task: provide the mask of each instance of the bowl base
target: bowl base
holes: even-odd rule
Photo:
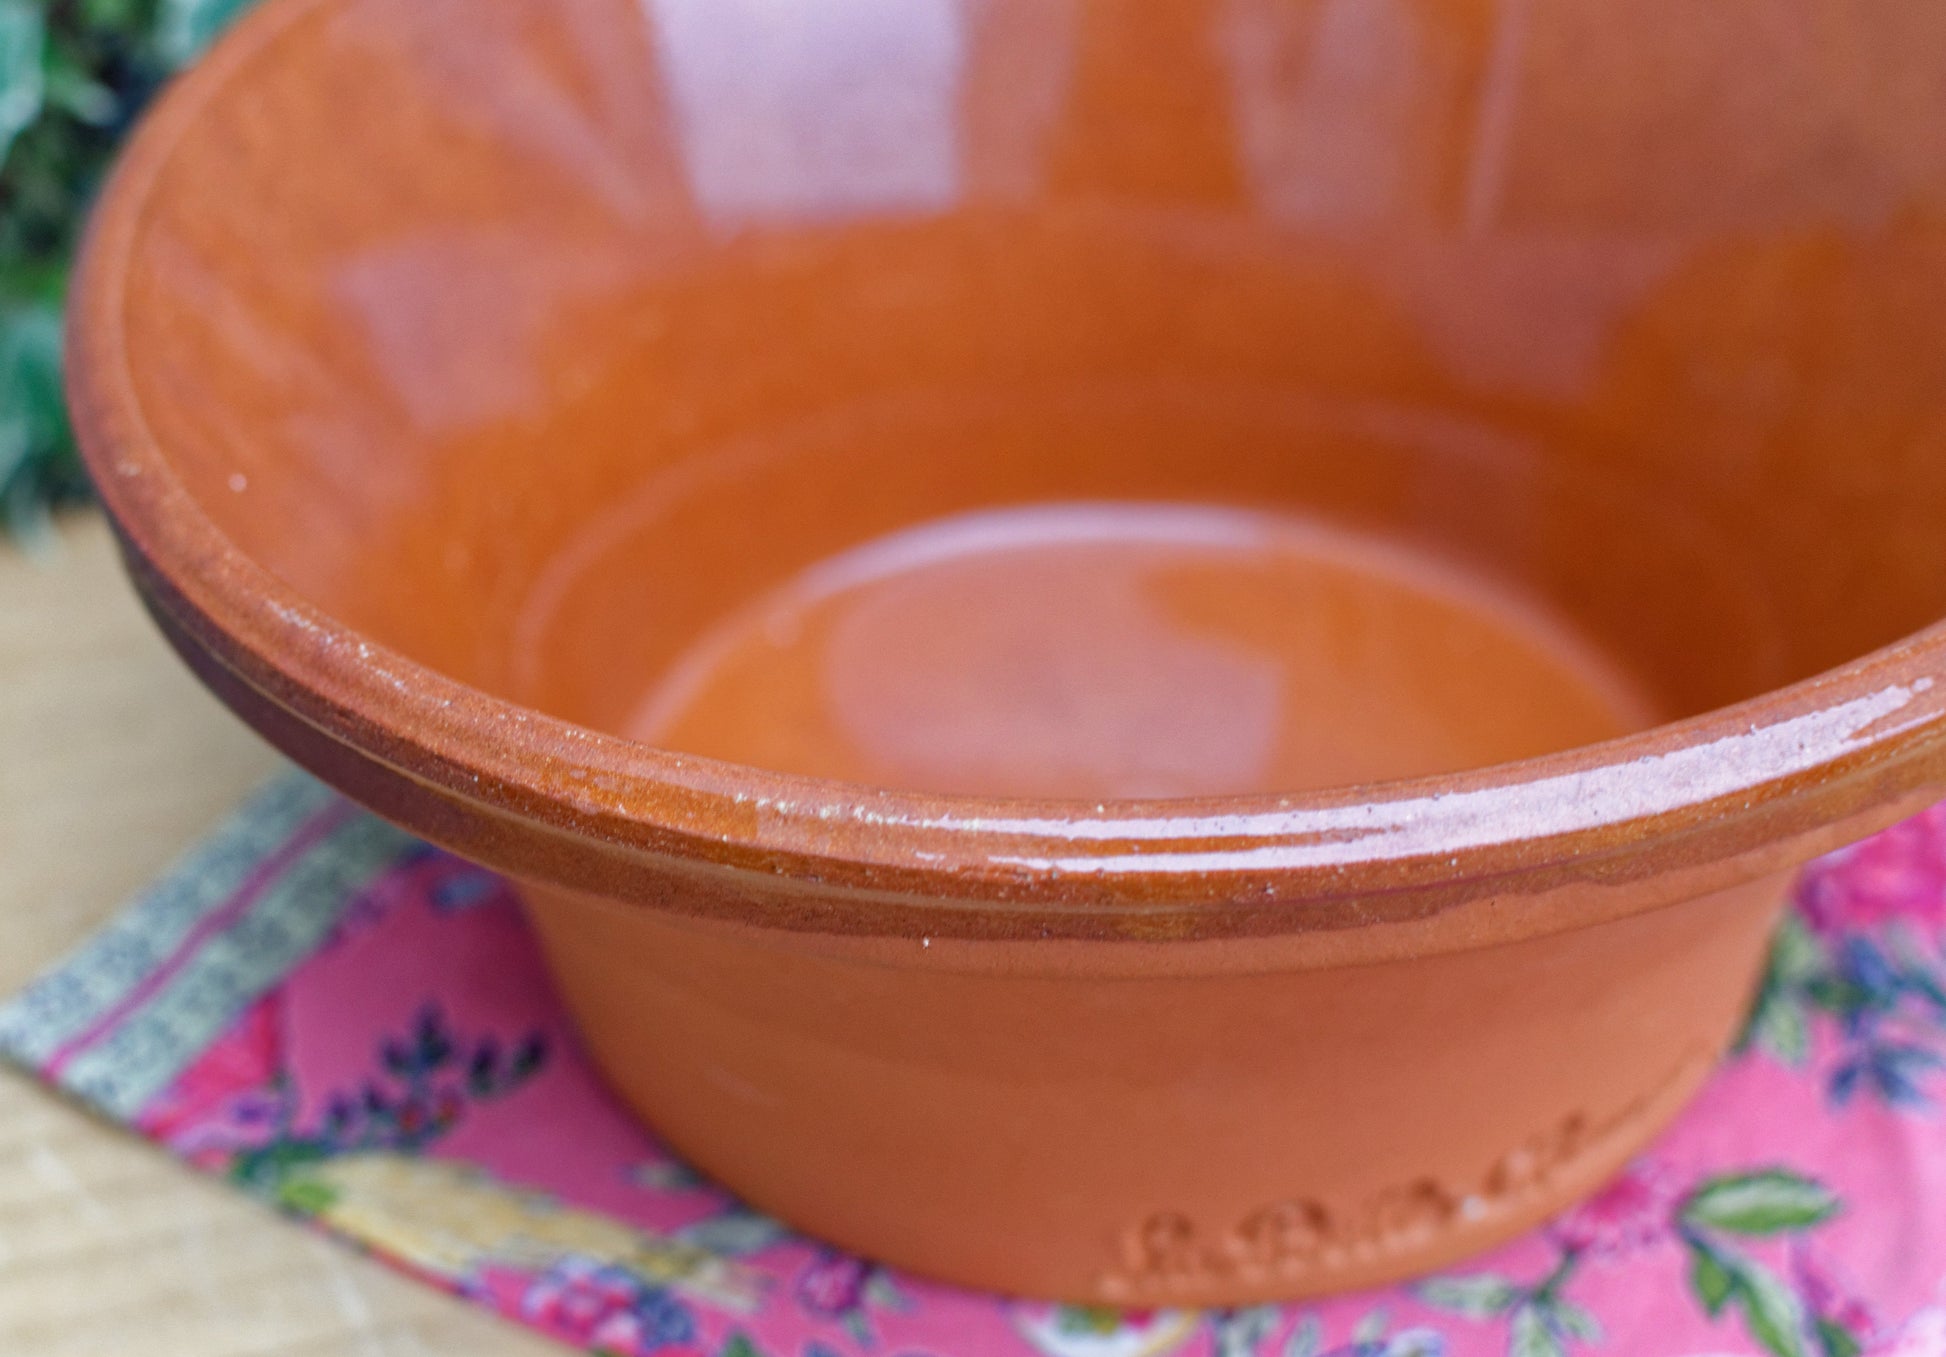
[[[1588,744],[1653,724],[1658,712],[1625,671],[1540,603],[1421,548],[1291,515],[1204,506],[1051,504],[955,516],[885,537],[816,565],[716,626],[685,653],[635,711],[628,733],[665,747],[788,772],[932,792],[1004,796],[1115,798],[1287,792],[1457,771]]]

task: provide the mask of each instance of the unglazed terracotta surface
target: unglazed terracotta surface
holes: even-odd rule
[[[1508,1236],[1601,1181],[1672,1114],[1731,1036],[1792,867],[1946,794],[1946,163],[1946,9],[1794,0],[817,0],[271,0],[161,103],[104,196],[72,318],[73,400],[80,434],[145,600],[186,659],[235,710],[297,759],[398,823],[519,878],[562,986],[614,1088],[680,1150],[761,1207],[864,1253],[964,1283],[1084,1301],[1215,1305],[1347,1287],[1428,1270]]]

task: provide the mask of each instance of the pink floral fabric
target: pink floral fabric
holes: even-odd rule
[[[1582,1354],[1946,1357],[1946,807],[1813,866],[1783,929],[1740,1045],[1690,1112],[1612,1185],[1524,1239],[1440,1277],[1318,1303],[1213,1312],[1118,1312],[1017,1302],[910,1279],[788,1232],[693,1173],[610,1101],[580,1055],[511,892],[498,878],[384,828],[303,779],[270,790],[111,928],[0,1011],[0,1050],[208,1172],[509,1318],[593,1352],[678,1357],[1162,1357],[1578,1357]]]

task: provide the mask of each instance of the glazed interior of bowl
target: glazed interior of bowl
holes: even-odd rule
[[[1745,699],[1861,656],[1946,614],[1946,90],[1935,61],[1946,22],[1925,5],[1875,10],[1841,60],[1806,2],[1453,4],[1416,0],[836,0],[778,9],[723,0],[292,0],[200,90],[207,126],[159,160],[123,303],[131,389],[175,476],[228,542],[353,633],[522,709],[736,764],[922,792],[1088,800],[1296,792],[1493,765],[1612,738]]]

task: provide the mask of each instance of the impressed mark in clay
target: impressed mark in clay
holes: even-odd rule
[[[1709,1064],[1701,1054],[1691,1054],[1667,1078],[1615,1114],[1599,1120],[1577,1111],[1498,1158],[1470,1192],[1426,1176],[1386,1189],[1356,1204],[1335,1206],[1309,1197],[1293,1197],[1262,1206],[1219,1233],[1205,1233],[1186,1215],[1172,1210],[1154,1212],[1124,1234],[1122,1265],[1101,1277],[1102,1297],[1119,1303],[1162,1298],[1216,1284],[1289,1284],[1358,1267],[1429,1246],[1443,1234],[1515,1212],[1549,1187],[1563,1171],[1621,1140],[1633,1139],[1635,1128],[1686,1094]]]

